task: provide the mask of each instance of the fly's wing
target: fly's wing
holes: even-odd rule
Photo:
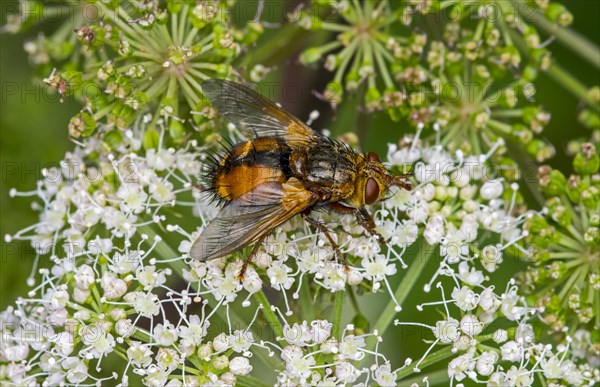
[[[212,79],[202,82],[202,91],[214,107],[232,123],[254,137],[276,137],[284,139],[288,145],[293,148],[317,141],[324,137],[319,133],[313,130],[296,117],[286,112],[269,100],[256,92],[244,86],[234,82],[216,79]]]
[[[316,195],[306,190],[296,178],[290,178],[286,183],[272,182],[263,184],[227,204],[194,242],[190,251],[190,257],[203,261],[218,258],[232,253],[250,244],[268,233],[276,227],[315,203],[317,199]]]

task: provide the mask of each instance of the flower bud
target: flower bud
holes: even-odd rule
[[[593,144],[589,143],[585,143],[581,145],[581,151],[577,153],[573,161],[573,165],[574,169],[578,174],[585,175],[590,175],[598,172],[600,165],[600,156],[596,153],[596,148]]]

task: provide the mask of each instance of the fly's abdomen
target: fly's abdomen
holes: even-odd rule
[[[215,164],[210,174],[211,189],[217,198],[227,201],[233,200],[251,191],[259,185],[269,182],[285,182],[290,175],[289,162],[289,155],[290,149],[280,140],[273,138],[257,138],[236,145]]]

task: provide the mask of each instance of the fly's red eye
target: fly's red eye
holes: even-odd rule
[[[380,159],[378,155],[372,152],[368,152],[367,154],[367,158],[369,161],[380,162]]]
[[[380,191],[379,186],[375,179],[371,178],[370,177],[367,181],[365,191],[365,202],[368,206],[376,202],[379,197],[379,195]]]

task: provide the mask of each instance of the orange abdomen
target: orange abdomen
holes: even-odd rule
[[[228,201],[236,199],[260,185],[269,182],[285,182],[290,175],[289,160],[290,149],[282,140],[264,137],[251,140],[235,145],[214,167],[212,174],[212,191],[221,199]]]

